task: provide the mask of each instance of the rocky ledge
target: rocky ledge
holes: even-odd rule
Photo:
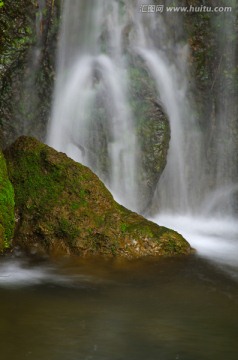
[[[45,254],[49,255],[72,254],[83,256],[99,255],[110,256],[121,256],[130,258],[146,256],[187,254],[191,253],[191,247],[181,235],[169,229],[159,226],[137,214],[130,211],[117,203],[104,185],[90,169],[73,161],[64,154],[60,153],[31,137],[21,137],[4,152],[7,162],[9,177],[13,185],[15,193],[15,203],[16,225],[13,245],[18,245],[25,250],[31,253]]]

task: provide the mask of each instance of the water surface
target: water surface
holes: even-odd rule
[[[238,356],[238,289],[236,280],[205,260],[195,256],[172,259],[159,259],[124,262],[89,260],[65,261],[51,265],[45,262],[40,264],[15,259],[1,261],[0,271],[2,275],[0,279],[1,319],[0,326],[1,358],[5,360],[21,360],[26,359],[43,360],[81,360],[85,359],[108,360],[168,360],[173,359],[196,360],[236,360]]]

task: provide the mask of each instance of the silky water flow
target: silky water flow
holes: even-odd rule
[[[90,167],[102,179],[113,194],[116,200],[134,211],[139,211],[140,186],[137,180],[140,172],[140,144],[138,140],[133,109],[130,103],[128,53],[143,61],[151,78],[156,84],[158,100],[169,117],[171,137],[166,167],[158,183],[152,206],[154,212],[151,216],[152,220],[181,232],[196,250],[198,254],[234,270],[238,265],[237,224],[230,205],[232,196],[237,190],[237,186],[229,178],[224,179],[224,164],[235,160],[233,155],[234,145],[230,144],[230,151],[218,142],[215,146],[218,159],[214,159],[214,185],[211,191],[204,166],[204,155],[205,137],[194,116],[194,105],[188,86],[187,61],[190,47],[174,35],[174,25],[177,33],[181,32],[181,18],[177,14],[170,23],[161,13],[144,13],[140,11],[142,5],[151,4],[151,1],[99,1],[74,0],[64,3],[62,26],[59,43],[57,76],[51,122],[48,131],[48,143],[57,150],[65,152],[74,159]],[[221,107],[219,114],[219,127],[225,136],[230,136],[224,129],[224,123],[227,118],[226,107]],[[230,31],[234,21],[234,15],[226,14],[224,21],[226,31]],[[230,44],[220,45],[222,52]],[[229,204],[224,209],[224,203]]]

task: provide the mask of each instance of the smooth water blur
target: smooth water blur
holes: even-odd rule
[[[55,273],[55,269],[49,265],[44,267],[37,265],[32,266],[27,260],[20,260],[13,259],[9,260],[5,260],[1,261],[0,266],[0,287],[13,288],[20,288],[30,286],[38,285],[47,282],[51,282],[55,284],[66,284],[70,281],[67,277],[59,275]]]
[[[196,257],[183,257],[175,259],[159,259],[124,262],[117,261],[81,260],[70,262],[66,260],[53,266],[46,263],[36,265],[16,260],[6,261],[1,265],[1,273],[8,276],[9,284],[0,277],[0,324],[1,358],[5,360],[21,360],[25,359],[44,360],[87,360],[91,359],[112,360],[170,360],[174,359],[189,360],[236,360],[238,355],[237,335],[238,331],[238,293],[237,282],[233,281],[207,262]],[[25,275],[26,282],[22,281]]]
[[[237,111],[237,97],[238,95],[236,83],[236,76],[226,76],[236,68],[237,64],[237,60],[236,56],[237,50],[237,9],[234,2],[230,1],[233,6],[233,11],[228,14],[222,14],[220,21],[223,24],[222,29],[216,25],[216,16],[213,20],[213,29],[217,32],[219,55],[221,60],[219,65],[220,69],[217,81],[221,89],[218,93],[216,101],[217,103],[217,111],[215,131],[215,152],[216,160],[214,165],[216,174],[216,178],[215,179],[217,188],[227,186],[234,182],[237,182],[237,173],[234,165],[237,164],[236,132],[234,127]],[[230,203],[226,205],[226,209],[232,211],[232,200]]]
[[[124,9],[126,5],[114,0],[103,0],[99,2],[94,0],[72,0],[64,3],[58,55],[58,66],[53,107],[52,108],[52,119],[49,125],[47,140],[50,145],[59,151],[63,151],[72,158],[90,167],[121,200],[124,205],[134,210],[138,210],[137,173],[138,147],[133,115],[129,102],[128,86],[127,62],[123,50],[123,34],[128,21],[128,12]]]
[[[146,61],[148,68],[156,82],[158,93],[168,115],[170,121],[171,135],[170,145],[166,167],[161,180],[158,185],[158,198],[155,200],[159,202],[160,209],[164,210],[171,209],[175,211],[187,211],[191,205],[191,199],[189,199],[189,183],[188,174],[186,170],[188,158],[186,153],[184,147],[189,140],[190,143],[191,125],[188,121],[188,105],[186,101],[186,87],[182,86],[178,79],[178,69],[166,59],[166,55],[158,50],[149,48],[140,50],[141,55]],[[190,146],[190,157],[194,150],[194,146]],[[197,144],[200,146],[199,138],[197,138]],[[199,170],[199,166],[195,166],[195,170]]]
[[[192,114],[191,107],[188,102],[187,60],[190,48],[177,35],[182,32],[181,19],[174,18],[170,22],[159,13],[141,13],[140,9],[142,4],[153,4],[153,1],[131,0],[116,1],[102,0],[100,2],[93,0],[72,1],[64,3],[59,44],[57,74],[51,120],[48,129],[47,142],[57,150],[65,152],[74,159],[88,166],[102,179],[123,205],[137,212],[145,208],[149,200],[140,200],[140,172],[142,171],[140,162],[141,150],[137,137],[138,125],[134,115],[130,78],[130,73],[133,67],[131,63],[133,59],[142,64],[157,88],[154,95],[165,112],[167,112],[171,127],[171,140],[167,166],[162,180],[158,185],[158,193],[160,208],[164,209],[185,210],[194,206],[199,198],[195,188],[201,189],[201,134]],[[191,188],[192,179],[198,186]],[[176,36],[173,32],[176,24]]]
[[[196,251],[198,255],[209,260],[217,265],[219,265],[222,270],[230,274],[234,278],[238,280],[238,232],[237,219],[229,217],[211,217],[184,215],[162,214],[151,220],[159,223],[161,225],[169,227],[174,229],[183,235],[190,244]]]

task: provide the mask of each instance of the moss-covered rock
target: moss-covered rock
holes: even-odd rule
[[[131,57],[130,58],[129,76],[130,82],[130,103],[136,122],[136,126],[138,141],[140,145],[140,152],[138,160],[141,169],[138,175],[138,184],[140,191],[139,208],[141,212],[144,212],[152,199],[160,177],[166,165],[170,139],[170,126],[168,118],[161,105],[157,100],[157,92],[155,83],[149,74],[146,66],[142,60],[137,57]]]
[[[5,249],[10,246],[10,241],[13,237],[14,225],[14,193],[13,188],[8,178],[6,164],[4,157],[0,150],[0,253]]]
[[[45,1],[19,0],[17,1],[4,1],[4,6],[1,7],[0,26],[1,30],[0,43],[0,127],[3,131],[3,143],[4,147],[12,143],[19,135],[24,134],[36,136],[41,139],[45,138],[47,123],[51,109],[52,96],[55,74],[55,57],[60,15],[60,0]]]
[[[115,256],[136,257],[148,255],[163,255],[186,254],[190,253],[191,249],[188,243],[177,233],[166,228],[161,227],[126,209],[114,201],[113,197],[96,175],[88,168],[71,160],[65,154],[60,153],[32,138],[26,137],[20,137],[5,153],[8,164],[9,175],[15,189],[15,197],[18,225],[15,234],[14,242],[27,250],[50,254],[61,253],[83,255],[81,256],[100,254],[108,256]]]

